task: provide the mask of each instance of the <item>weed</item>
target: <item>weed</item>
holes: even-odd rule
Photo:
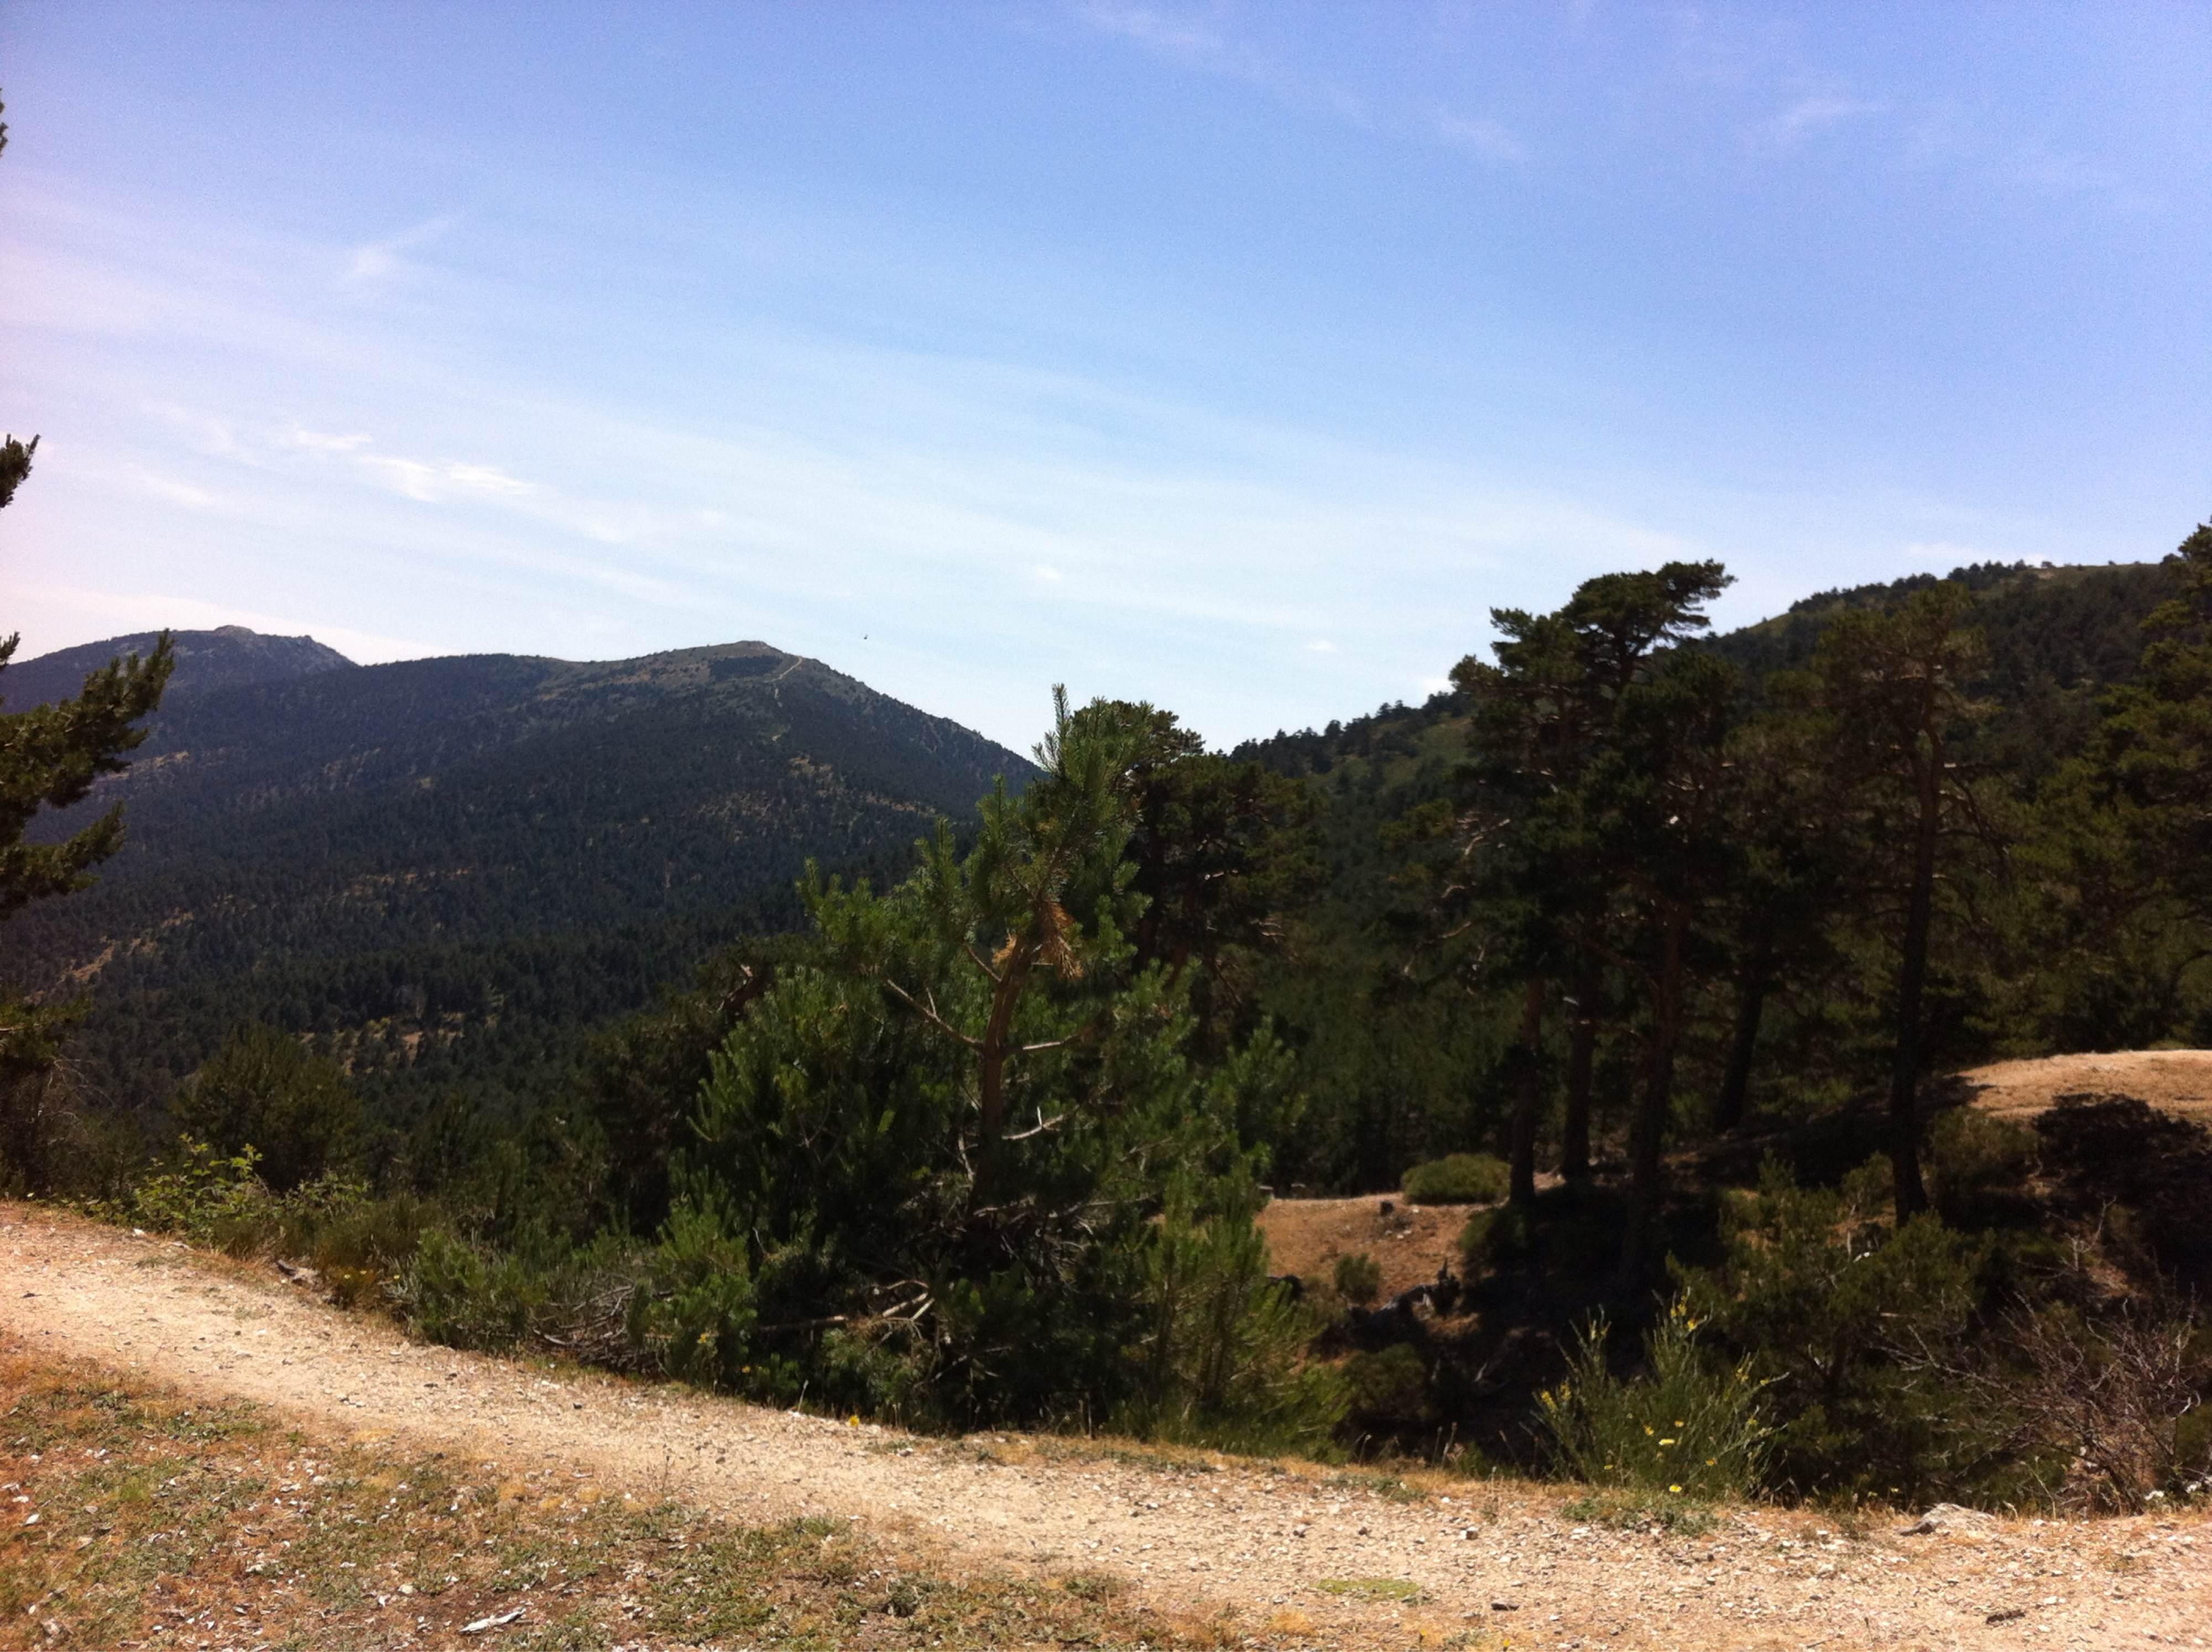
[[[1325,1484],[1335,1487],[1366,1491],[1392,1502],[1407,1503],[1424,1501],[1428,1494],[1419,1488],[1410,1485],[1400,1477],[1385,1473],[1364,1473],[1357,1471],[1340,1471],[1328,1477]]]
[[[1319,1580],[1315,1586],[1330,1594],[1356,1600],[1412,1604],[1419,1604],[1428,1598],[1419,1586],[1409,1580],[1380,1576],[1362,1578]]]
[[[1560,1515],[1568,1520],[1626,1531],[1658,1530],[1676,1536],[1696,1537],[1713,1530],[1717,1522],[1711,1509],[1700,1503],[1672,1497],[1660,1499],[1600,1491],[1577,1497],[1561,1506]]]

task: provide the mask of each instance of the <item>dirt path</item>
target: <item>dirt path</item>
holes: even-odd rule
[[[34,1347],[149,1374],[196,1393],[252,1400],[319,1425],[470,1454],[514,1473],[553,1462],[599,1476],[611,1487],[754,1520],[801,1512],[862,1518],[943,1543],[953,1554],[990,1564],[1124,1574],[1167,1605],[1234,1604],[1244,1625],[1310,1628],[1330,1643],[1407,1643],[1477,1627],[1520,1645],[1734,1648],[1863,1647],[2144,1649],[2212,1645],[2212,1521],[2195,1514],[2084,1523],[1976,1520],[1972,1532],[1903,1537],[1887,1519],[1857,1539],[1827,1534],[1816,1515],[1763,1509],[1735,1510],[1699,1539],[1662,1538],[1574,1523],[1556,1490],[1514,1482],[1450,1482],[1450,1491],[1394,1497],[1356,1477],[1302,1466],[1174,1463],[1045,1439],[983,1436],[949,1443],[764,1410],[673,1388],[571,1375],[410,1343],[386,1324],[321,1306],[295,1288],[239,1277],[173,1244],[0,1202],[0,1322]]]

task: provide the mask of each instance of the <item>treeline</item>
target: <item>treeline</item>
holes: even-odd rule
[[[1727,576],[1707,562],[1593,579],[1552,613],[1495,612],[1499,642],[1427,704],[1219,755],[1149,705],[1061,706],[1027,790],[987,796],[973,841],[926,837],[909,865],[860,880],[808,874],[799,932],[740,943],[703,968],[698,986],[605,1031],[529,1108],[494,1125],[464,1103],[431,1107],[379,1158],[361,1092],[295,1037],[244,1031],[176,1096],[173,1120],[195,1146],[156,1179],[110,1188],[115,1205],[314,1245],[337,1279],[380,1291],[429,1335],[488,1346],[534,1339],[790,1404],[801,1397],[931,1426],[1099,1426],[1261,1448],[1422,1450],[1461,1461],[1540,1460],[1660,1497],[1713,1492],[2130,1503],[2185,1491],[2205,1469],[2207,1348],[2190,1303],[2212,1279],[2186,1189],[2212,1163],[2203,1132],[2118,1098],[2084,1098],[2023,1132],[1954,1106],[1942,1074],[1978,1058],[2212,1040],[2205,944],[2212,916],[2212,528],[2152,569],[1988,569],[1826,598],[1748,633],[1710,640],[1705,611]],[[1254,1219],[1273,1190],[1395,1192],[1410,1169],[1420,1187],[1477,1188],[1455,1276],[1396,1304],[1363,1308],[1361,1279],[1275,1283]]]

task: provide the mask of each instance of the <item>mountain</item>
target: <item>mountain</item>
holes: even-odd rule
[[[226,626],[211,630],[173,632],[176,665],[167,691],[173,701],[178,695],[291,680],[322,673],[359,670],[352,659],[308,636],[287,637],[262,635],[240,626]],[[86,676],[122,654],[150,654],[159,634],[144,632],[61,650],[11,665],[0,673],[0,706],[17,711],[76,695]]]
[[[33,908],[10,926],[8,975],[35,989],[82,985],[95,1005],[78,1046],[95,1081],[131,1102],[155,1102],[239,1022],[257,1019],[326,1039],[363,1072],[406,1087],[483,1081],[488,1064],[514,1076],[550,1059],[591,1021],[637,1006],[738,933],[798,921],[791,886],[805,864],[899,865],[940,816],[963,820],[1000,774],[1018,787],[1032,770],[1021,757],[951,722],[907,707],[819,663],[751,641],[590,665],[499,654],[322,669],[316,656],[233,640],[220,670],[270,668],[262,681],[182,683],[155,715],[131,769],[44,829],[57,834],[115,800],[125,804],[129,841],[88,892]],[[46,656],[20,669],[35,684],[77,667]],[[68,652],[103,660],[132,638]]]

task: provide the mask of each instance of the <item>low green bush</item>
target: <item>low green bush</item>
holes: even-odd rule
[[[652,1251],[639,1241],[608,1235],[580,1247],[544,1228],[521,1230],[503,1248],[477,1242],[440,1226],[424,1230],[406,1268],[391,1288],[398,1311],[416,1335],[449,1345],[499,1352],[526,1345],[556,1348],[573,1357],[617,1370],[672,1372],[665,1340],[646,1334],[647,1307],[658,1298]]]
[[[1505,1162],[1492,1155],[1461,1153],[1413,1166],[1404,1174],[1401,1192],[1407,1202],[1425,1205],[1488,1204],[1500,1202],[1508,1196],[1510,1173]]]
[[[2033,1212],[2034,1206],[2026,1195],[2029,1179],[2037,1168],[2039,1142],[2033,1132],[1971,1107],[1960,1107],[1939,1114],[1930,1127],[1925,1164],[1932,1201],[1946,1223],[1956,1227],[1976,1228],[1998,1224]]]
[[[1390,1429],[1423,1421],[1428,1412],[1429,1375],[1420,1354],[1406,1344],[1396,1344],[1376,1351],[1355,1353],[1344,1365],[1342,1376],[1351,1400],[1351,1415],[1357,1424],[1367,1429]]]
[[[1465,1273],[1471,1280],[1496,1269],[1528,1260],[1534,1251],[1535,1227],[1528,1212],[1511,1206],[1473,1212],[1462,1227],[1458,1242]]]
[[[280,1257],[301,1259],[317,1270],[341,1305],[352,1306],[373,1297],[408,1266],[423,1236],[438,1219],[431,1206],[410,1196],[374,1199],[365,1181],[341,1174],[324,1174],[279,1194],[261,1178],[259,1151],[250,1145],[227,1156],[204,1142],[186,1138],[167,1167],[144,1176],[117,1199],[98,1201],[90,1208],[107,1219],[167,1233],[237,1257]]]
[[[259,1178],[278,1193],[286,1193],[352,1163],[362,1127],[361,1104],[337,1064],[305,1048],[299,1041],[268,1026],[254,1025],[239,1029],[173,1098],[170,1111],[180,1130],[188,1138],[213,1144],[217,1151],[232,1157],[250,1148],[258,1153]]]
[[[94,1206],[96,1213],[119,1223],[182,1236],[190,1242],[218,1248],[236,1255],[252,1254],[272,1243],[283,1231],[283,1206],[258,1175],[258,1152],[249,1145],[231,1155],[220,1155],[208,1143],[186,1138],[169,1167],[145,1176],[122,1198]]]
[[[1264,1454],[1325,1452],[1347,1405],[1337,1372],[1306,1357],[1322,1318],[1312,1306],[1290,1299],[1269,1278],[1267,1244],[1243,1207],[1203,1220],[1180,1200],[1165,1214],[1148,1257],[1143,1299],[1149,1320],[1136,1393],[1117,1418],[1117,1425],[1144,1437]]]
[[[1378,1261],[1365,1252],[1340,1255],[1334,1263],[1334,1283],[1337,1293],[1346,1301],[1358,1306],[1370,1306],[1380,1296],[1382,1272]]]
[[[1607,1359],[1608,1326],[1601,1317],[1590,1322],[1571,1356],[1567,1379],[1540,1396],[1540,1412],[1558,1467],[1571,1478],[1595,1485],[1626,1488],[1672,1497],[1709,1498],[1744,1495],[1759,1482],[1771,1432],[1759,1414],[1762,1384],[1753,1375],[1748,1358],[1729,1363],[1708,1357],[1695,1342],[1698,1325],[1686,1301],[1677,1298],[1644,1340],[1644,1370],[1632,1379],[1614,1376]]]

